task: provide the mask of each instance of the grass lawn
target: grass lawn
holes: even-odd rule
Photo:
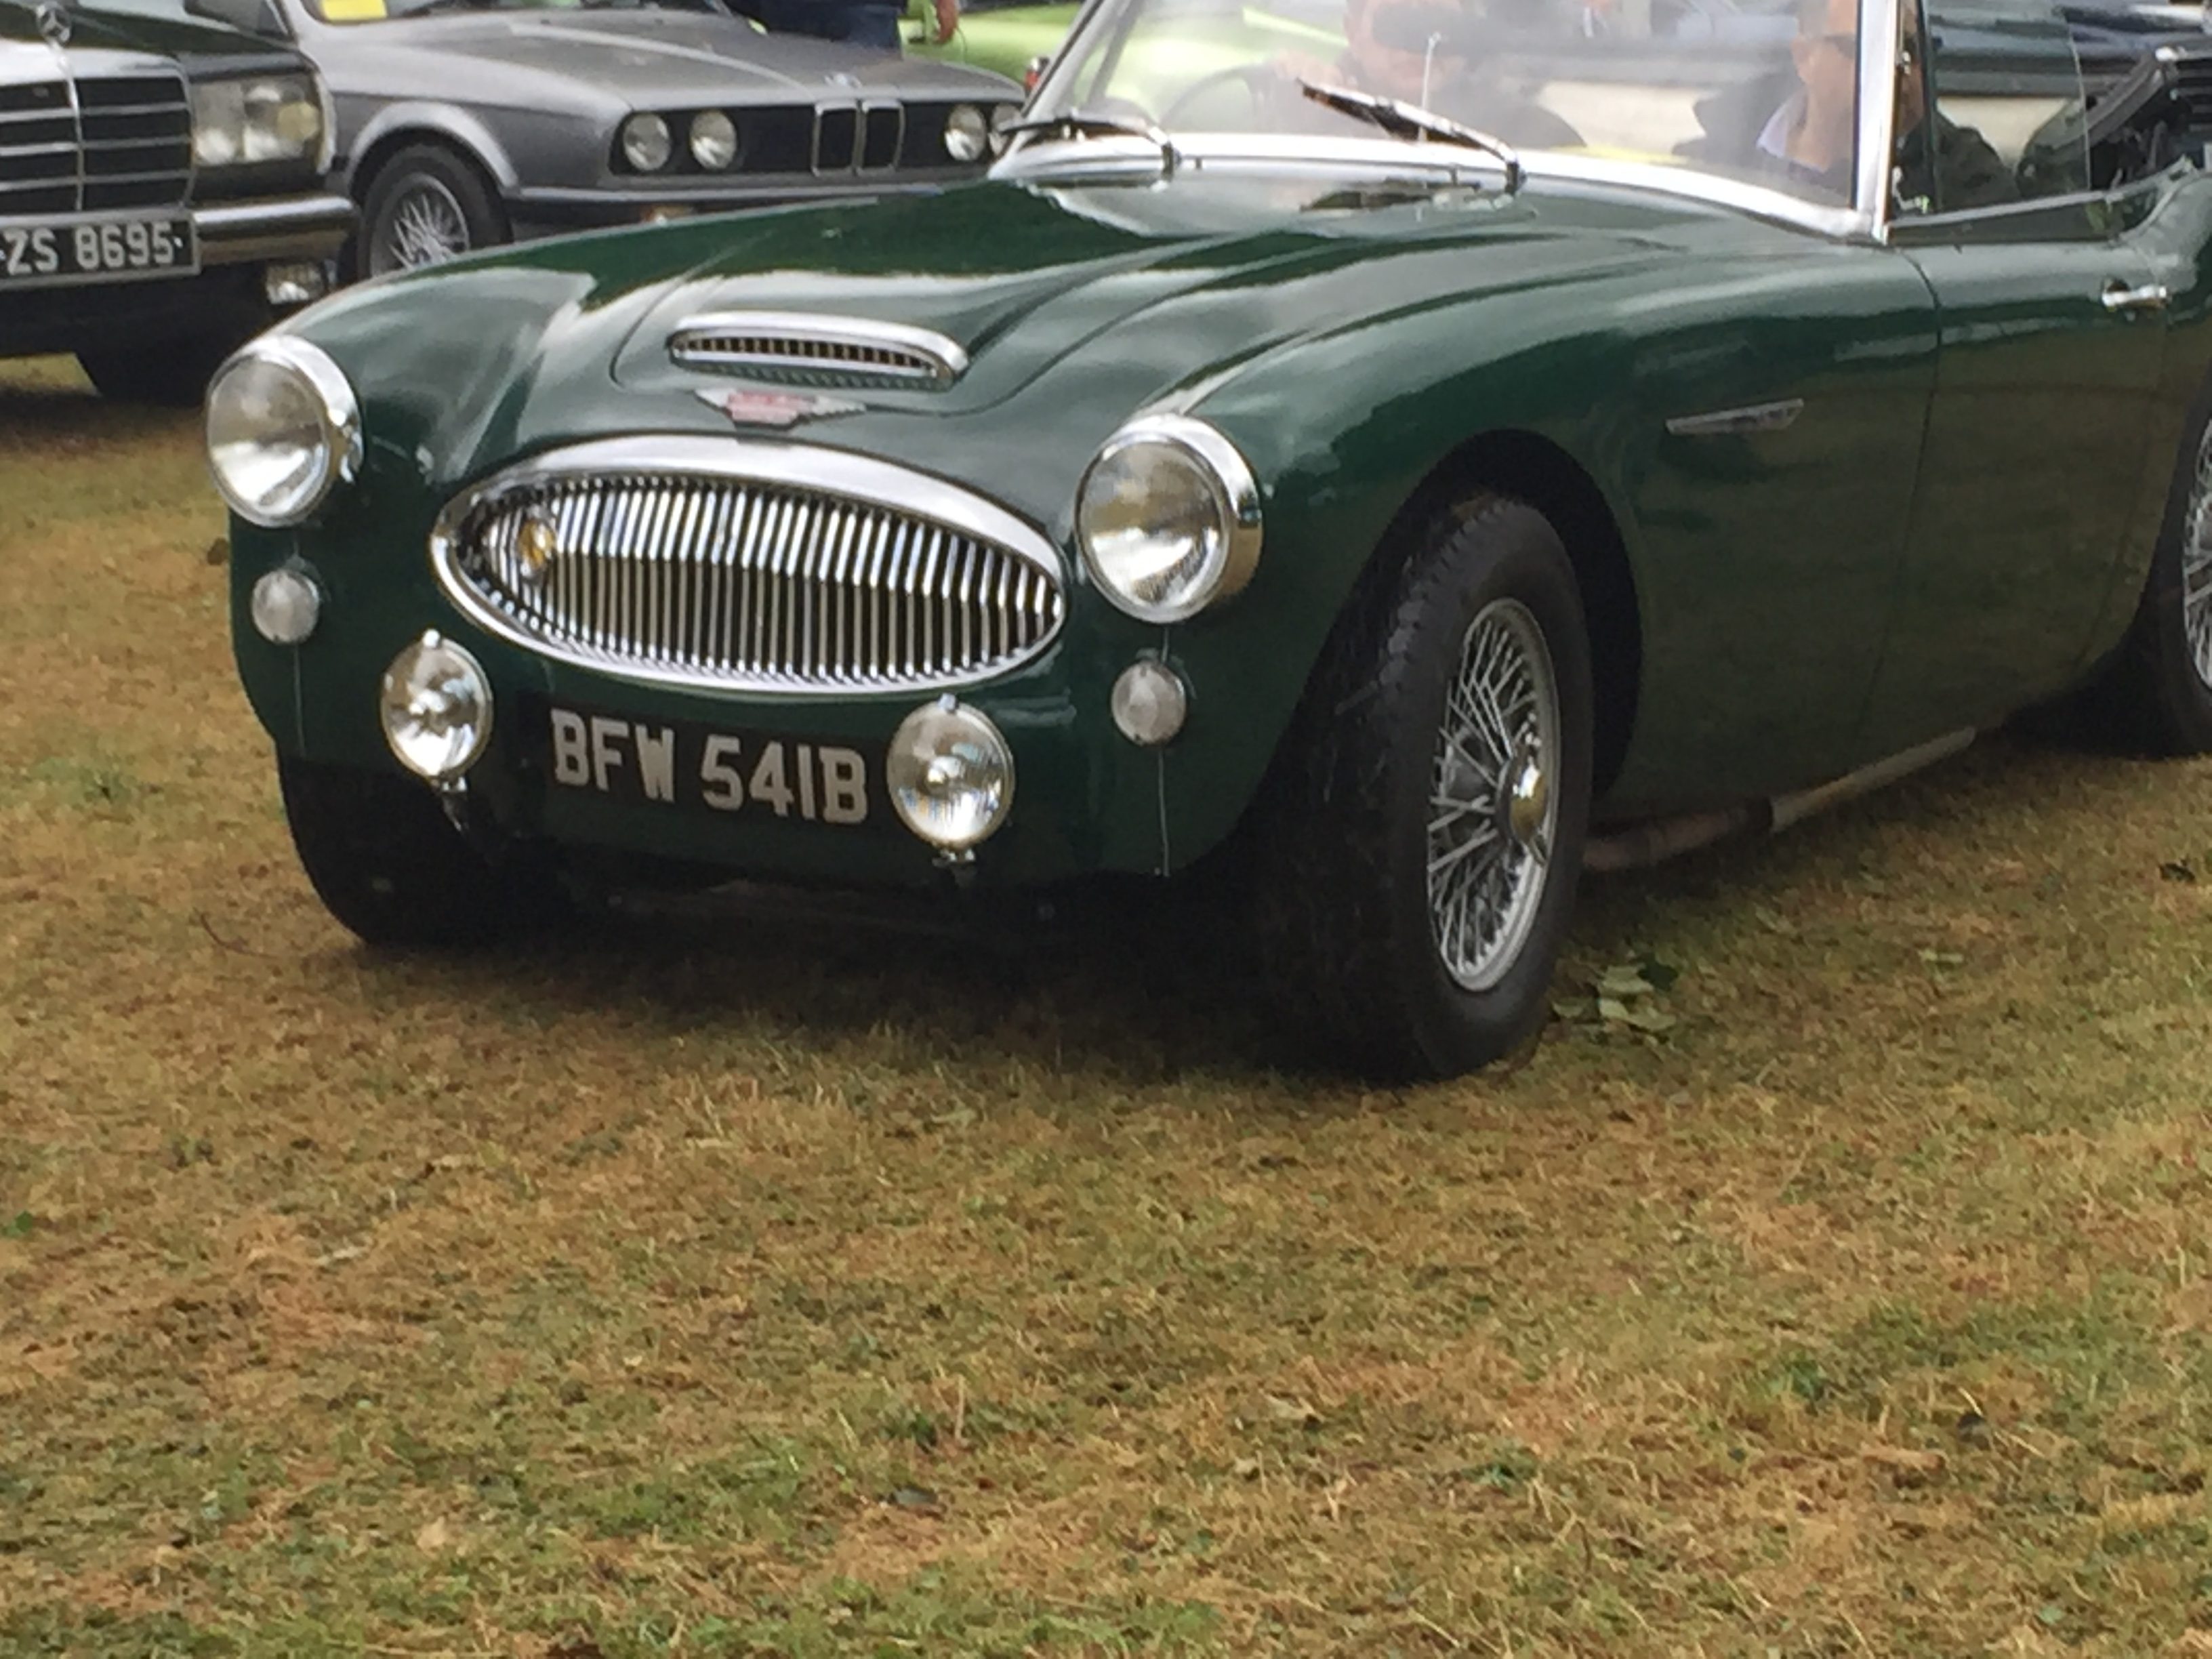
[[[1079,924],[1020,952],[766,906],[616,919],[570,944],[480,959],[393,959],[362,950],[321,912],[290,857],[265,744],[234,684],[195,419],[102,405],[64,363],[0,367],[0,1655],[1320,1654],[2212,1654],[2212,764],[2151,764],[2003,739],[1776,841],[1590,884],[1559,995],[1577,998],[1610,967],[1650,962],[1651,1032],[1567,1018],[1519,1070],[1415,1091],[1384,1092],[1273,1070],[1266,1021],[1167,913],[1134,927]]]

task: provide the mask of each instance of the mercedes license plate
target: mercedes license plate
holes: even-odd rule
[[[548,775],[554,787],[629,802],[704,811],[741,822],[778,821],[820,824],[834,829],[887,826],[891,817],[882,793],[879,769],[860,750],[832,742],[749,730],[716,729],[690,722],[624,718],[555,704],[547,708]]]
[[[72,282],[109,282],[192,274],[200,267],[192,217],[182,212],[45,221],[0,221],[0,286],[27,286]]]

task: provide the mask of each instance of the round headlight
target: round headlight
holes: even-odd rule
[[[1021,106],[1008,103],[997,106],[993,110],[990,124],[989,149],[994,155],[1003,153],[1009,141],[1004,129],[1021,116]]]
[[[410,770],[434,783],[447,783],[459,777],[481,756],[490,738],[493,713],[491,685],[481,665],[470,652],[430,631],[398,653],[383,676],[380,703],[382,726],[393,755]]]
[[[211,471],[224,501],[244,519],[266,528],[298,524],[311,514],[337,482],[356,477],[362,453],[358,404],[343,374],[325,354],[297,337],[276,334],[252,342],[223,365],[207,392],[206,439]]]
[[[981,842],[998,829],[1009,812],[1015,788],[1012,750],[994,725],[980,712],[960,704],[949,694],[911,713],[896,731],[886,756],[886,784],[895,811],[910,830],[931,845],[946,852],[962,853]]]
[[[1109,441],[1085,475],[1077,501],[1077,538],[1093,579],[1114,605],[1144,621],[1160,623],[1180,621],[1241,590],[1250,578],[1261,549],[1259,494],[1252,473],[1233,446],[1211,426],[1185,416],[1159,416],[1135,420]]]
[[[699,167],[708,171],[721,171],[732,167],[738,153],[738,136],[735,125],[726,114],[718,111],[708,111],[694,117],[690,126],[689,147],[693,158]]]
[[[635,170],[646,173],[658,172],[667,165],[672,153],[669,125],[665,118],[656,113],[639,113],[628,118],[620,129],[620,142],[623,157]]]
[[[947,114],[944,139],[945,151],[955,161],[969,162],[981,159],[988,146],[990,133],[982,113],[972,105],[956,105]]]

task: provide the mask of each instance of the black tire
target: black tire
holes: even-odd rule
[[[109,400],[176,408],[199,407],[216,370],[247,335],[224,333],[181,337],[125,348],[85,348],[76,352],[78,362],[100,393]]]
[[[400,776],[325,766],[279,757],[279,780],[286,816],[297,854],[318,896],[337,921],[370,945],[398,947],[454,947],[480,945],[545,927],[566,918],[570,909],[548,861],[531,859],[518,847],[495,863],[463,837],[429,787]]]
[[[398,150],[378,168],[364,192],[354,266],[361,276],[374,276],[425,264],[508,241],[509,222],[490,179],[473,162],[441,145],[417,143]],[[434,238],[433,227],[443,227]]]
[[[2212,399],[2200,408],[2181,451],[2161,530],[2142,596],[2126,637],[2083,699],[2083,711],[2096,734],[2137,751],[2162,756],[2193,755],[2212,750]]]
[[[1325,650],[1270,783],[1258,832],[1255,918],[1263,963],[1285,1011],[1335,1058],[1390,1078],[1449,1077],[1510,1055],[1534,1038],[1548,1012],[1550,982],[1572,912],[1590,801],[1593,705],[1587,626],[1573,569],[1553,528],[1532,507],[1486,495],[1432,523],[1407,561],[1371,570]],[[1448,775],[1445,719],[1451,692],[1468,670],[1479,629],[1486,643],[1503,633],[1540,684],[1532,639],[1549,661],[1557,752],[1541,757],[1542,787],[1521,797],[1550,800],[1541,858],[1510,823],[1511,790],[1455,762]],[[1490,955],[1446,966],[1446,921],[1432,915],[1431,845],[1440,828],[1460,880],[1494,862],[1513,901]],[[1466,855],[1487,813],[1498,854],[1486,860]],[[1432,795],[1469,801],[1431,823]],[[1513,744],[1520,762],[1531,758],[1532,715]]]

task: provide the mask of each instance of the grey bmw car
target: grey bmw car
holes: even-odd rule
[[[335,180],[362,209],[354,265],[364,276],[422,264],[486,246],[568,230],[850,193],[930,188],[979,176],[992,157],[994,122],[1023,97],[1015,83],[987,71],[797,35],[769,33],[712,0],[191,0],[194,9],[297,44],[319,68],[335,104]]]

